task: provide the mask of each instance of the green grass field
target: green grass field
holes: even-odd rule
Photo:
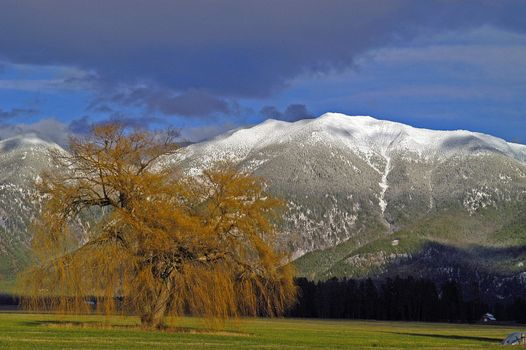
[[[112,317],[108,319],[98,316],[71,316],[36,314],[2,313],[0,317],[0,349],[493,349],[501,348],[500,342],[508,333],[522,329],[495,326],[411,323],[391,322],[310,320],[296,319],[246,319],[230,322],[214,330],[197,318],[183,318],[170,321],[174,329],[163,331],[145,331],[137,327],[137,319],[129,317]]]

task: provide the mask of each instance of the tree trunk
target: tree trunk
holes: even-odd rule
[[[160,329],[164,327],[164,319],[168,310],[168,307],[173,288],[173,283],[172,278],[168,278],[162,285],[159,294],[156,299],[157,300],[152,301],[152,306],[148,313],[147,313],[141,317],[141,321],[142,325],[148,328],[153,328]]]

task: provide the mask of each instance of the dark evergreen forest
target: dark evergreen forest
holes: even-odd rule
[[[359,280],[346,279],[340,280],[334,278],[326,281],[314,282],[301,278],[296,280],[299,290],[298,302],[295,307],[288,311],[287,316],[294,317],[354,319],[391,320],[437,322],[478,322],[486,311],[494,314],[498,321],[512,321],[526,324],[526,301],[522,297],[490,303],[484,302],[480,296],[479,286],[473,285],[467,290],[463,290],[457,281],[452,280],[438,286],[430,280],[409,277],[405,278],[397,277],[375,282],[371,279]]]

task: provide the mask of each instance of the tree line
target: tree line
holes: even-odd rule
[[[287,317],[391,320],[432,322],[478,322],[485,313],[490,312],[500,321],[512,321],[526,324],[526,300],[521,297],[492,303],[484,302],[477,292],[478,288],[471,286],[469,291],[455,280],[451,280],[439,285],[428,279],[408,277],[404,278],[397,277],[378,281],[370,279],[359,280],[334,278],[324,281],[315,282],[302,278],[295,279],[299,292],[297,304],[286,313]]]
[[[490,312],[500,321],[526,323],[526,300],[521,297],[493,302],[484,302],[477,293],[473,293],[473,287],[469,291],[454,279],[439,285],[428,279],[408,277],[404,278],[397,277],[378,281],[370,279],[359,280],[334,278],[329,280],[316,282],[301,278],[295,280],[298,290],[298,302],[284,314],[285,317],[308,318],[366,319],[377,320],[407,321],[430,322],[478,322],[485,313]],[[5,294],[0,294],[0,309],[4,308],[11,309],[16,308],[20,302],[19,298]],[[258,316],[269,316],[260,310]],[[183,314],[192,315],[191,310],[186,310]],[[96,297],[91,299],[96,302]]]

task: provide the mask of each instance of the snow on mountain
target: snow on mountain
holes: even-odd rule
[[[28,229],[33,218],[40,209],[41,202],[34,184],[39,180],[41,171],[50,169],[51,161],[49,150],[54,149],[61,149],[59,145],[40,139],[36,134],[25,134],[0,141],[0,275],[9,276],[22,267],[24,262],[27,258],[27,253],[31,235]]]
[[[380,120],[367,116],[352,116],[336,113],[327,113],[315,119],[297,121],[292,123],[270,119],[260,124],[250,128],[236,130],[217,137],[210,141],[192,146],[188,155],[198,152],[208,154],[209,160],[228,158],[239,161],[247,157],[249,153],[257,151],[269,146],[295,141],[300,142],[319,141],[329,143],[337,143],[346,145],[350,150],[361,153],[366,156],[372,152],[386,156],[393,151],[406,152],[426,158],[437,156],[449,156],[457,154],[471,154],[479,152],[494,152],[501,153],[521,161],[526,161],[526,146],[507,142],[499,138],[484,134],[462,130],[448,131],[440,131],[416,128],[396,122]]]
[[[39,137],[34,133],[28,133],[26,134],[19,135],[6,139],[0,140],[0,154],[5,153],[24,148],[24,149],[31,148],[49,149],[54,148],[61,149],[61,147],[55,143],[46,141]]]
[[[234,130],[208,141],[182,148],[179,154],[158,164],[176,163],[192,175],[220,160],[230,160],[239,167],[265,179],[269,192],[285,200],[288,209],[279,227],[281,246],[287,249],[297,261],[300,273],[317,278],[338,275],[352,276],[358,272],[357,260],[362,271],[369,271],[364,266],[374,266],[375,272],[401,259],[408,263],[418,255],[420,260],[405,267],[405,271],[411,271],[412,266],[423,266],[431,255],[436,266],[425,273],[431,275],[443,271],[454,271],[465,251],[458,249],[452,258],[450,244],[483,247],[469,253],[487,262],[486,271],[493,275],[492,265],[499,266],[500,270],[524,272],[524,268],[517,270],[518,263],[526,259],[523,250],[512,248],[526,246],[526,219],[522,203],[526,203],[526,146],[507,142],[489,135],[461,130],[451,131],[427,130],[365,116],[351,116],[335,113],[327,113],[318,118],[293,122],[269,120],[253,127]],[[30,134],[0,141],[0,274],[8,275],[17,269],[24,260],[30,238],[27,228],[41,204],[35,200],[34,184],[40,172],[50,166],[49,149],[60,147]],[[512,247],[505,255],[499,247]],[[431,242],[441,242],[440,251]],[[390,245],[394,239],[398,242],[396,246]],[[427,250],[416,251],[425,245]]]
[[[234,130],[208,141],[187,147],[173,161],[178,162],[192,174],[221,160],[230,160],[241,168],[266,179],[272,192],[288,201],[289,211],[282,226],[284,245],[289,246],[295,257],[317,250],[330,248],[349,240],[359,246],[371,240],[374,234],[394,232],[429,215],[452,208],[471,215],[488,208],[500,209],[507,203],[522,199],[526,193],[526,146],[510,143],[490,135],[462,130],[444,131],[421,129],[395,122],[380,120],[366,116],[351,116],[335,113],[327,113],[317,118],[292,122],[269,120],[249,128]]]

